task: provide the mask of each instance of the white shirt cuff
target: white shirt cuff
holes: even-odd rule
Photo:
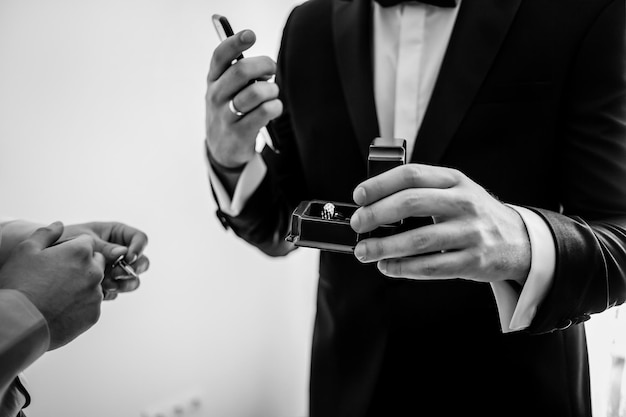
[[[245,166],[235,188],[232,200],[210,164],[209,164],[209,178],[214,189],[219,207],[221,211],[230,216],[236,217],[240,214],[249,199],[262,182],[267,172],[267,168],[260,154],[257,153]]]
[[[501,326],[503,333],[522,330],[528,327],[534,318],[539,305],[546,295],[553,281],[556,262],[556,246],[550,230],[544,220],[534,212],[523,207],[508,205],[519,213],[525,223],[529,237],[531,249],[531,267],[527,278],[520,293],[509,282],[505,281],[491,283],[499,314]]]

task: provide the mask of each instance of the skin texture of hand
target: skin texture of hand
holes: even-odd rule
[[[119,293],[135,291],[140,285],[138,278],[130,277],[120,267],[112,268],[110,267],[121,255],[125,255],[125,259],[138,275],[144,272],[149,268],[149,260],[143,253],[148,242],[148,238],[146,234],[137,229],[118,222],[93,222],[81,224],[69,225],[65,227],[61,240],[70,239],[84,234],[93,238],[95,251],[100,252],[104,257],[106,265],[105,277],[102,283],[106,300],[114,300]]]
[[[104,255],[95,251],[95,243],[93,237],[86,235],[81,235],[67,241],[59,243],[64,227],[59,221],[46,227],[37,229],[32,235],[17,246],[0,270],[0,288],[17,290],[26,295],[42,314],[47,322],[51,337],[49,350],[53,350],[70,342],[97,322],[100,316],[100,308],[103,297],[101,283],[104,275],[105,263]]]
[[[240,166],[248,162],[254,155],[256,138],[261,128],[280,115],[283,109],[282,102],[278,99],[279,89],[275,83],[268,81],[276,74],[276,63],[268,57],[264,56],[245,58],[231,64],[241,53],[255,44],[256,37],[253,31],[244,30],[220,43],[213,53],[207,80],[206,107],[206,123],[207,145],[214,159],[220,164],[226,167]],[[232,99],[236,109],[244,113],[241,117],[231,113],[228,102]]]
[[[354,201],[361,206],[351,218],[351,226],[358,234],[373,230],[379,226],[411,217],[433,217],[435,223],[387,237],[364,239],[355,248],[355,256],[363,263],[378,262],[378,268],[384,274],[391,277],[434,280],[461,278],[469,280],[488,282],[504,280],[515,280],[523,284],[530,269],[530,243],[524,222],[516,211],[500,202],[479,185],[457,170],[420,164],[406,164],[369,179],[357,186],[353,194]]]

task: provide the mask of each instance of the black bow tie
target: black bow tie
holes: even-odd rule
[[[449,8],[457,6],[457,0],[419,0],[418,2],[432,5],[440,7],[447,7]],[[378,3],[383,7],[388,7],[397,5],[401,3],[407,2],[407,0],[374,0]]]

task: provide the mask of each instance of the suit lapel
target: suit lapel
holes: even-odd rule
[[[456,132],[488,72],[513,20],[521,0],[463,0],[445,57],[426,113],[416,140],[412,161],[433,164],[439,163],[447,146]]]
[[[371,4],[369,0],[334,0],[333,5],[333,32],[337,64],[345,98],[352,125],[357,137],[359,149],[365,159],[367,159],[369,144],[379,133],[374,96],[373,64],[372,53]]]

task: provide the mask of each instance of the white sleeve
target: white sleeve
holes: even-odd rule
[[[491,284],[498,309],[502,331],[506,333],[525,329],[531,324],[540,303],[545,297],[553,281],[556,262],[556,248],[554,239],[546,223],[539,215],[523,207],[508,205],[519,213],[525,223],[529,236],[531,248],[531,267],[527,278],[521,290],[518,290],[507,281],[495,282]]]
[[[209,168],[209,178],[214,189],[220,210],[226,214],[234,217],[240,214],[248,200],[264,179],[267,171],[267,167],[260,154],[257,153],[245,166],[238,181],[233,195],[232,200],[214,171],[210,163],[208,164]]]

